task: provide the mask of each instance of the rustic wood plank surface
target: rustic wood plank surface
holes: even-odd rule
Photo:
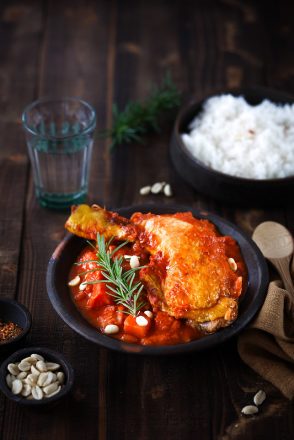
[[[193,96],[196,100],[225,88],[256,85],[269,86],[294,94],[294,7],[291,1],[244,2],[240,0],[205,1],[67,0],[2,0],[0,4],[0,192],[0,296],[18,299],[30,309],[33,317],[33,327],[26,344],[45,346],[62,351],[75,367],[76,383],[72,396],[60,406],[45,412],[26,411],[0,396],[0,436],[1,440],[36,439],[191,439],[292,439],[294,435],[293,405],[272,386],[243,364],[238,356],[235,339],[211,351],[184,356],[163,358],[135,357],[112,352],[89,343],[66,326],[53,310],[46,293],[45,276],[49,257],[64,235],[63,225],[67,214],[42,209],[36,201],[20,120],[21,112],[25,105],[40,96],[80,96],[92,103],[97,111],[98,130],[111,126],[111,108],[114,101],[122,108],[130,99],[144,99],[152,82],[159,82],[168,69],[187,100]],[[146,145],[123,145],[109,155],[108,142],[96,138],[92,164],[88,202],[101,203],[110,208],[144,203],[146,199],[139,195],[139,188],[151,182],[165,180],[171,182],[175,192],[173,199],[150,195],[147,202],[176,203],[202,208],[221,215],[239,225],[249,235],[262,220],[276,220],[284,224],[294,233],[293,204],[280,209],[244,208],[224,205],[195,191],[179,178],[170,163],[168,149],[171,126],[166,126],[160,134],[149,135]],[[242,418],[240,410],[260,387],[267,392],[268,398],[259,417]]]

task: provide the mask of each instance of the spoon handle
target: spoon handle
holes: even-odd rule
[[[277,270],[280,275],[283,282],[286,290],[287,290],[294,295],[294,288],[293,283],[290,272],[289,267],[291,256],[280,259],[273,259],[275,258],[270,259],[270,260]]]

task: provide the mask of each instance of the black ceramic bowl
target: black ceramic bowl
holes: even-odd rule
[[[159,214],[191,211],[195,217],[207,219],[214,223],[223,235],[229,235],[235,238],[239,244],[244,259],[248,269],[248,286],[240,304],[238,319],[231,326],[221,330],[216,333],[188,343],[168,346],[144,346],[126,343],[102,334],[88,323],[81,315],[72,301],[67,283],[69,271],[79,254],[86,244],[85,240],[69,234],[58,246],[50,259],[47,271],[47,291],[52,304],[59,316],[75,331],[87,339],[102,346],[122,352],[151,355],[164,355],[197,351],[213,347],[225,341],[239,332],[250,322],[259,309],[264,300],[268,284],[268,272],[266,263],[261,253],[253,241],[238,228],[229,222],[215,215],[204,213],[190,207],[176,206],[165,206],[142,205],[118,209],[119,214],[128,218],[135,212],[151,212]]]
[[[0,368],[0,388],[6,397],[17,403],[27,407],[40,408],[50,406],[59,402],[66,396],[69,394],[73,386],[74,380],[74,373],[73,369],[67,360],[62,354],[50,349],[42,347],[28,347],[23,349],[16,351],[3,362]],[[12,393],[6,382],[6,377],[9,373],[7,369],[8,364],[18,362],[34,353],[41,355],[48,362],[60,363],[61,369],[59,370],[64,372],[65,378],[64,384],[59,392],[53,396],[39,400],[34,399],[30,400],[20,395],[16,395]]]
[[[250,105],[258,104],[267,99],[277,104],[292,104],[294,101],[292,97],[281,92],[269,89],[261,88],[244,89],[224,91],[207,97],[200,102],[193,102],[184,107],[179,113],[176,119],[170,145],[170,153],[172,162],[175,168],[182,178],[190,184],[198,191],[221,201],[232,204],[258,206],[258,205],[267,206],[275,205],[286,203],[292,200],[292,196],[294,189],[294,176],[283,178],[262,180],[237,177],[233,176],[214,170],[194,157],[186,147],[181,138],[181,134],[189,131],[189,124],[202,109],[204,103],[208,98],[225,93],[230,93],[235,96],[243,96]]]
[[[22,342],[28,333],[31,327],[32,322],[31,315],[27,308],[18,302],[14,300],[8,299],[0,299],[0,319],[4,322],[12,322],[16,324],[22,328],[22,332],[16,337],[0,342],[0,354],[2,351],[6,351],[11,348],[14,348]]]

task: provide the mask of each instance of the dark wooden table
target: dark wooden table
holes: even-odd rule
[[[294,439],[293,405],[274,388],[241,362],[233,340],[211,351],[178,357],[154,358],[118,354],[89,343],[71,330],[55,313],[48,299],[45,284],[46,268],[50,255],[65,233],[63,226],[67,214],[41,209],[36,202],[20,117],[25,105],[40,96],[80,96],[92,103],[97,110],[98,130],[111,126],[111,105],[116,101],[121,108],[129,99],[144,99],[152,82],[158,82],[168,69],[186,98],[190,96],[199,99],[222,88],[259,85],[272,87],[294,93],[294,61],[293,2],[224,0],[220,1],[156,1],[2,0],[0,4],[0,240],[0,297],[16,298],[30,309],[33,317],[33,327],[26,344],[54,348],[64,353],[76,370],[76,384],[72,396],[62,405],[44,413],[23,410],[0,395],[0,436],[1,440],[84,439],[284,439]],[[124,145],[109,154],[107,142],[96,139],[92,165],[89,202],[101,203],[110,208],[137,204],[146,201],[139,193],[139,188],[151,182],[166,180],[172,184],[176,194],[172,199],[156,196],[149,197],[148,202],[178,203],[205,209],[228,218],[250,234],[259,222],[269,219],[279,221],[293,230],[293,209],[288,207],[265,210],[258,207],[245,209],[224,205],[194,191],[177,176],[168,159],[170,125],[160,134],[148,136],[146,145]],[[240,410],[260,387],[267,392],[268,398],[259,415],[252,418],[241,417]]]

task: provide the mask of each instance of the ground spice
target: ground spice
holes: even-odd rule
[[[3,322],[0,318],[0,344],[16,337],[24,330],[21,327],[16,324],[12,322],[6,322],[8,323]]]

